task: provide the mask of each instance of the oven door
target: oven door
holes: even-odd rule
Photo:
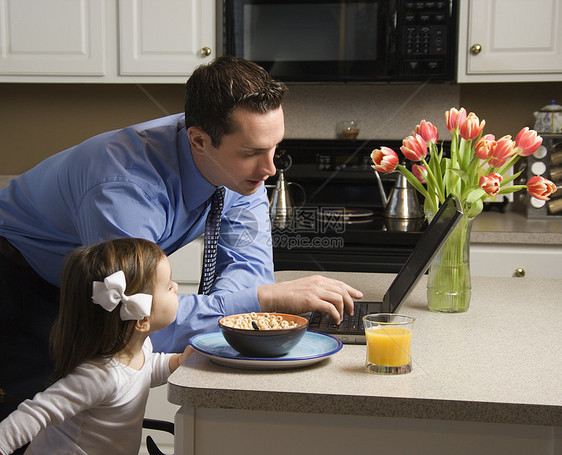
[[[225,53],[254,61],[267,70],[274,78],[287,81],[358,80],[389,80],[395,72],[396,28],[396,0],[225,0],[224,17],[225,43]]]

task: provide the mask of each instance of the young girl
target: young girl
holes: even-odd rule
[[[167,326],[174,321],[178,305],[177,284],[171,280],[171,267],[163,251],[154,243],[139,239],[118,239],[75,250],[68,256],[63,273],[61,288],[60,311],[51,333],[51,354],[55,362],[54,382],[47,390],[24,402],[0,424],[0,454],[6,455],[32,440],[25,454],[66,453],[109,454],[137,454],[140,447],[143,415],[150,387],[163,384],[171,373],[193,352],[188,348],[181,354],[153,354],[149,335]]]

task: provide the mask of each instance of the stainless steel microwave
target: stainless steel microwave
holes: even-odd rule
[[[457,20],[457,0],[423,1],[397,0],[224,0],[223,9],[224,53],[248,59],[258,63],[277,79],[287,81],[396,81],[455,80]]]

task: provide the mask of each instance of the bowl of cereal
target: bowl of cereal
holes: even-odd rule
[[[230,346],[244,356],[257,357],[278,357],[286,354],[300,342],[308,327],[308,319],[296,315],[277,313],[245,313],[223,317],[219,322],[219,326],[224,337]]]

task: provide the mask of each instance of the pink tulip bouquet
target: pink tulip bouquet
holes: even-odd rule
[[[521,172],[509,176],[508,172],[520,158],[528,156],[535,152],[542,143],[542,138],[535,131],[525,127],[517,135],[513,141],[510,135],[496,140],[492,134],[483,135],[485,120],[480,121],[474,113],[467,114],[463,107],[459,110],[453,108],[445,113],[446,127],[453,134],[449,156],[445,156],[442,143],[438,148],[438,129],[427,120],[422,120],[412,135],[404,139],[400,149],[405,158],[413,162],[411,171],[399,162],[398,155],[388,147],[373,150],[371,157],[375,171],[386,173],[396,171],[400,172],[416,190],[424,196],[424,212],[429,219],[435,214],[448,195],[453,194],[458,197],[463,208],[464,215],[436,256],[429,270],[427,285],[428,308],[432,311],[445,312],[463,312],[468,310],[471,294],[471,283],[469,257],[471,222],[483,209],[483,202],[487,197],[516,192],[524,188],[535,198],[546,200],[557,188],[552,182],[539,176],[533,177],[524,185],[512,184]]]
[[[431,123],[423,119],[417,126],[413,134],[404,139],[400,149],[405,158],[413,162],[412,171],[399,163],[398,155],[388,147],[373,150],[371,156],[373,169],[383,173],[398,171],[425,197],[424,208],[425,212],[435,213],[449,194],[455,194],[460,200],[466,215],[470,218],[476,217],[483,210],[483,202],[487,197],[510,193],[526,188],[530,195],[539,199],[548,200],[550,195],[556,191],[556,187],[551,181],[539,176],[533,177],[524,185],[509,185],[521,174],[505,175],[519,159],[530,155],[535,152],[542,143],[542,139],[535,131],[525,127],[517,135],[514,140],[508,135],[496,140],[493,134],[482,135],[486,120],[481,121],[473,112],[467,114],[465,109],[452,108],[445,113],[446,127],[453,134],[449,157],[444,156],[442,144],[438,149],[438,129]]]

